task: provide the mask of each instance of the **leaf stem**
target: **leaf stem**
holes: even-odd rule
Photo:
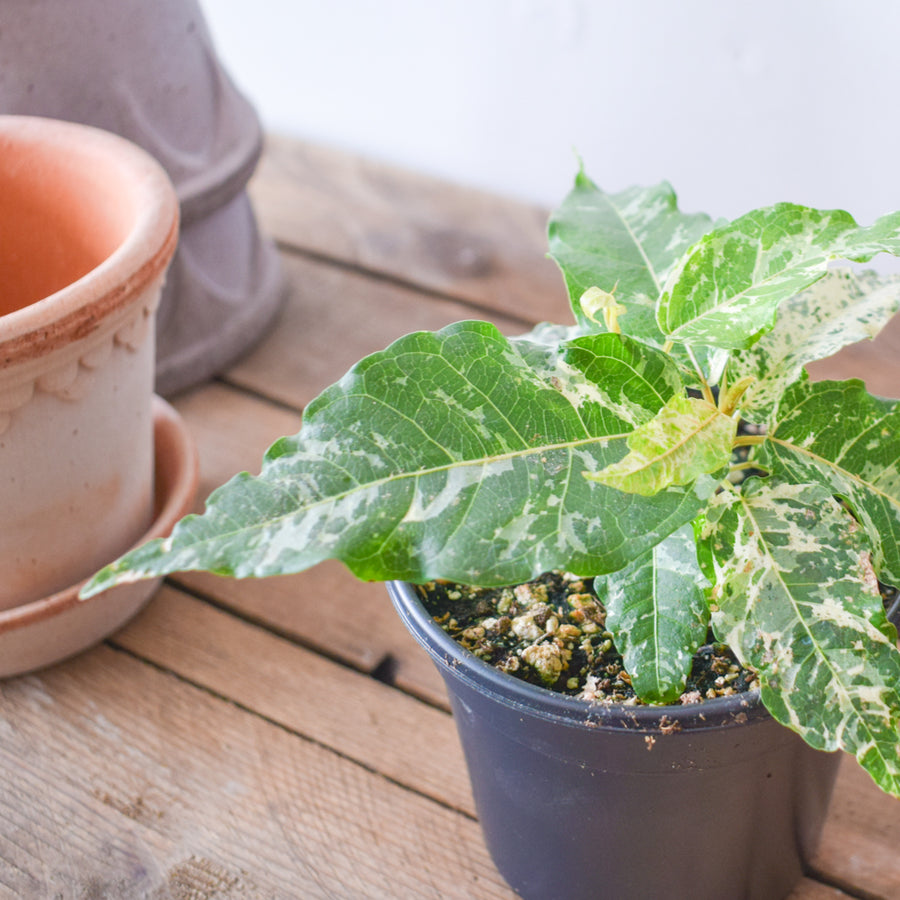
[[[690,360],[694,367],[700,381],[704,399],[712,405],[716,405],[715,399],[711,389],[697,360],[690,346],[685,344],[685,349]]]
[[[749,469],[755,469],[763,471],[770,471],[767,467],[760,465],[760,463],[755,461],[744,461],[746,462],[737,463],[731,466],[730,471],[737,471]]]
[[[742,435],[735,438],[733,446],[737,447],[746,446],[754,446],[763,444],[767,439],[767,435]]]

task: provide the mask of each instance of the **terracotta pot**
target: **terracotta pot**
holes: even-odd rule
[[[695,705],[664,707],[592,704],[521,681],[488,665],[460,646],[434,623],[411,584],[392,582],[388,588],[404,624],[431,655],[447,686],[487,847],[502,875],[524,900],[595,900],[604,896],[618,900],[783,899],[794,889],[819,841],[841,754],[816,751],[768,715],[757,693],[718,698]]]
[[[177,242],[178,208],[175,192],[163,169],[146,153],[120,137],[80,125],[28,117],[0,116],[0,496],[0,610],[38,599],[75,583],[129,547],[149,527],[153,505],[153,437],[154,319],[165,270]]]

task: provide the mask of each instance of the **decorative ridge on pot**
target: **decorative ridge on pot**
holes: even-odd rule
[[[67,341],[85,338],[100,326],[100,322],[161,276],[174,251],[178,238],[178,204],[165,170],[146,153],[127,140],[102,130],[60,121],[21,116],[0,116],[0,149],[4,154],[4,171],[0,172],[0,184],[22,184],[29,178],[64,180],[73,177],[76,166],[88,159],[97,169],[95,185],[102,192],[102,183],[115,172],[123,176],[114,195],[107,193],[102,202],[111,210],[117,203],[139,211],[133,223],[115,222],[101,243],[96,249],[97,264],[45,296],[18,297],[19,308],[7,311],[0,319],[0,369],[25,359],[49,353]],[[84,228],[97,227],[99,212],[86,208],[77,214]],[[68,159],[53,155],[47,142],[70,151]],[[65,187],[62,183],[56,190],[62,203],[74,199],[65,195]],[[13,152],[22,154],[14,168],[6,161]],[[90,292],[84,291],[88,274],[92,281]],[[121,194],[122,185],[127,185],[127,193]],[[42,299],[40,307],[31,301]]]

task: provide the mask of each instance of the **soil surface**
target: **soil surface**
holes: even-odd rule
[[[610,632],[605,629],[606,612],[593,590],[592,579],[580,579],[556,571],[524,585],[494,589],[469,587],[446,582],[433,582],[417,588],[426,608],[440,626],[462,646],[495,667],[525,681],[587,700],[639,704]],[[698,650],[680,703],[687,704],[758,688],[757,674],[740,666],[728,646],[712,641]]]

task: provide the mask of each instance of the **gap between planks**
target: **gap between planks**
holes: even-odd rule
[[[546,257],[548,211],[535,206],[369,160],[345,152],[269,134],[261,161],[249,188],[263,228],[286,245],[363,270],[377,272],[426,289],[531,321],[570,315],[563,279],[553,262]]]
[[[169,586],[164,586],[152,602],[132,623],[114,637],[110,643],[206,689],[411,789],[474,818],[475,809],[452,716],[385,684],[248,623]]]

